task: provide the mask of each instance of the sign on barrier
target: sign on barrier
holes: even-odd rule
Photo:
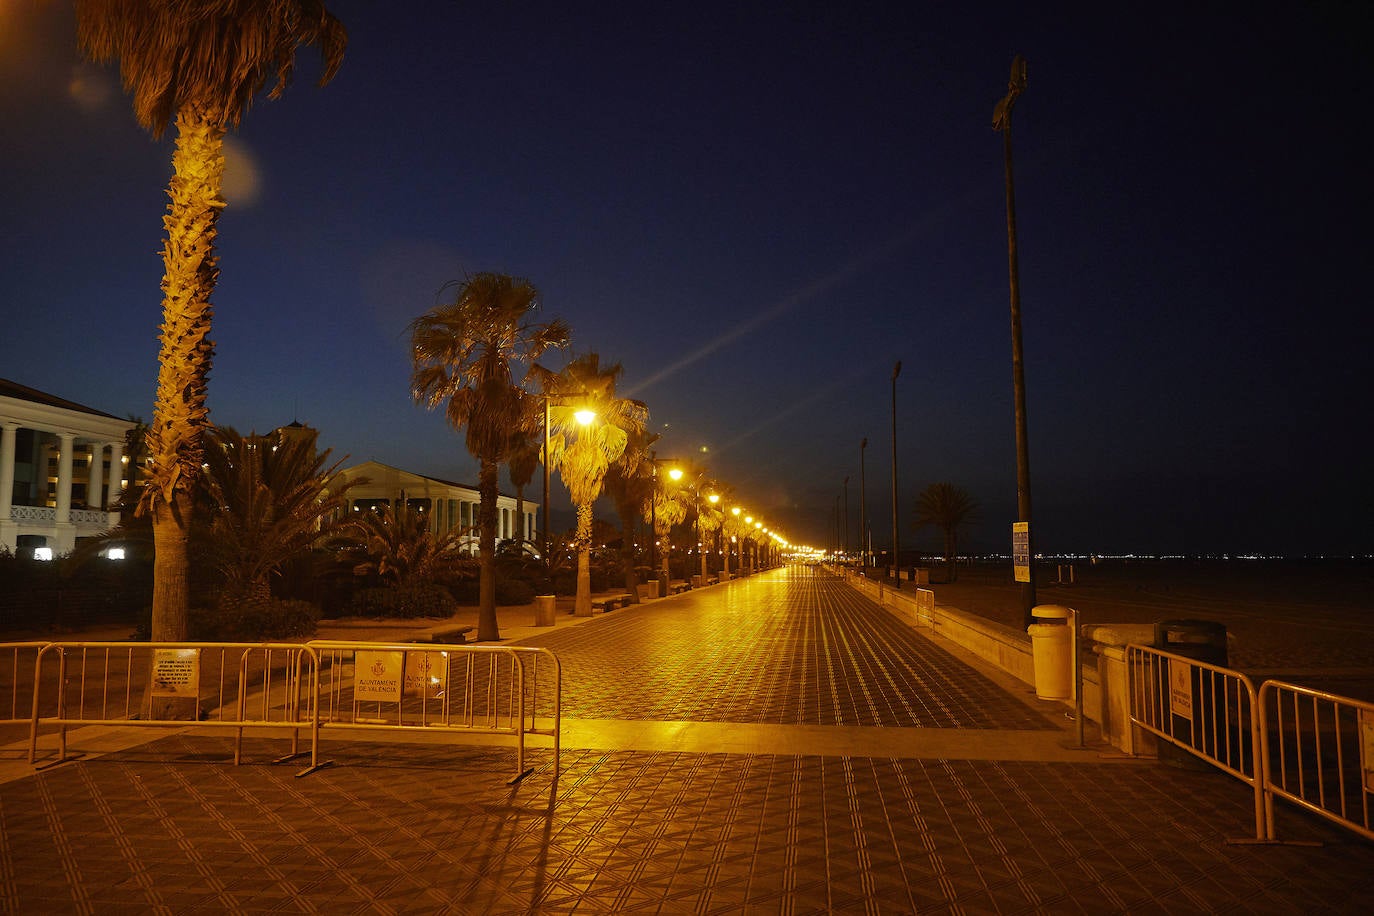
[[[355,671],[353,694],[356,702],[373,702],[400,703],[402,695],[402,682],[404,667],[404,653],[400,651],[371,651],[359,650],[354,655]]]
[[[154,650],[151,680],[151,693],[155,696],[164,697],[195,698],[199,694],[200,650],[192,648],[163,648]]]
[[[1174,715],[1185,717],[1191,720],[1193,716],[1193,701],[1191,665],[1173,660],[1168,660],[1170,703],[1171,710]]]

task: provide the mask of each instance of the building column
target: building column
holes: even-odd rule
[[[11,519],[16,454],[15,456],[17,424],[7,423],[0,425],[0,547],[7,547],[13,550],[17,545],[17,528]]]
[[[86,503],[89,508],[98,511],[103,508],[103,494],[104,476],[103,467],[105,442],[91,441],[90,446],[90,453],[86,499]]]
[[[58,433],[60,445],[58,479],[56,498],[56,544],[50,544],[57,556],[69,552],[75,547],[75,527],[71,519],[71,496],[73,465],[74,435],[70,433]]]
[[[117,441],[111,444],[111,453],[108,483],[107,505],[113,509],[123,492],[123,442]]]

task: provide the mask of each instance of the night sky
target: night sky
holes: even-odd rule
[[[1043,4],[634,4],[332,2],[351,37],[340,75],[322,90],[312,50],[282,100],[259,100],[230,139],[210,393],[214,421],[261,431],[299,418],[340,455],[475,483],[476,466],[442,418],[413,405],[405,328],[449,281],[485,269],[529,278],[574,330],[573,349],[624,364],[623,393],[647,401],[662,456],[701,456],[749,508],[797,542],[829,543],[848,476],[849,538],[857,544],[861,439],[875,543],[891,541],[891,368],[902,360],[897,396],[899,498],[903,545],[938,549],[938,536],[909,529],[914,493],[937,480],[965,486],[982,507],[964,547],[1006,553],[1016,504],[1002,138],[990,128],[1015,53],[1028,58],[1029,84],[1014,113],[1016,181],[1036,546],[1041,552],[1371,553],[1370,214],[1374,37],[1357,4],[1072,4],[1046,14]],[[0,0],[0,375],[115,414],[151,418],[160,307],[160,239],[172,140],[153,142],[136,124],[113,69],[79,63],[67,5]]]

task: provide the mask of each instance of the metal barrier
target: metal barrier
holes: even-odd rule
[[[1256,840],[1264,841],[1272,836],[1271,812],[1265,805],[1261,755],[1256,754],[1260,732],[1259,706],[1255,689],[1249,678],[1239,672],[1153,648],[1133,644],[1126,647],[1130,684],[1130,722],[1181,748],[1253,787]]]
[[[45,644],[38,652],[33,665],[29,763],[36,763],[40,726],[57,726],[58,744],[56,764],[68,759],[67,732],[72,726],[109,725],[187,729],[232,727],[235,731],[234,763],[241,762],[242,739],[247,728],[289,731],[292,741],[291,753],[281,761],[300,756],[300,731],[309,731],[311,766],[299,776],[318,767],[318,710],[319,661],[314,650],[295,644],[76,642]]]
[[[561,669],[555,655],[547,649],[523,647],[376,643],[315,640],[306,645],[320,654],[322,669],[319,698],[321,728],[384,731],[463,731],[512,736],[517,754],[515,784],[533,771],[525,766],[525,736],[532,734],[553,738],[555,780],[558,776],[561,715]]]
[[[1373,840],[1374,826],[1371,822],[1370,799],[1374,792],[1374,704],[1279,681],[1266,681],[1260,689],[1259,716],[1261,733],[1268,738],[1263,744],[1265,781],[1264,785],[1271,839],[1274,835],[1272,801],[1275,795]]]
[[[32,676],[34,661],[41,650],[50,643],[44,641],[0,643],[0,724],[28,723],[31,715],[33,680]]]
[[[934,592],[929,589],[917,588],[916,593],[916,625],[934,628],[935,600]]]

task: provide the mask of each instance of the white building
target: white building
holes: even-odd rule
[[[476,554],[478,547],[478,508],[481,496],[475,487],[417,474],[374,461],[369,461],[339,471],[347,481],[366,477],[367,482],[348,490],[349,512],[358,512],[386,505],[396,509],[403,505],[412,510],[428,515],[430,529],[438,534],[457,528],[471,532],[463,537],[464,549]],[[517,538],[521,516],[515,498],[501,494],[498,498],[497,541]],[[527,499],[523,501],[524,540],[536,543],[537,502]]]
[[[133,422],[0,378],[0,547],[11,550],[48,548],[54,556],[71,551],[79,538],[101,534],[119,524],[119,513],[110,511],[127,485],[125,449],[126,435],[134,426]]]

